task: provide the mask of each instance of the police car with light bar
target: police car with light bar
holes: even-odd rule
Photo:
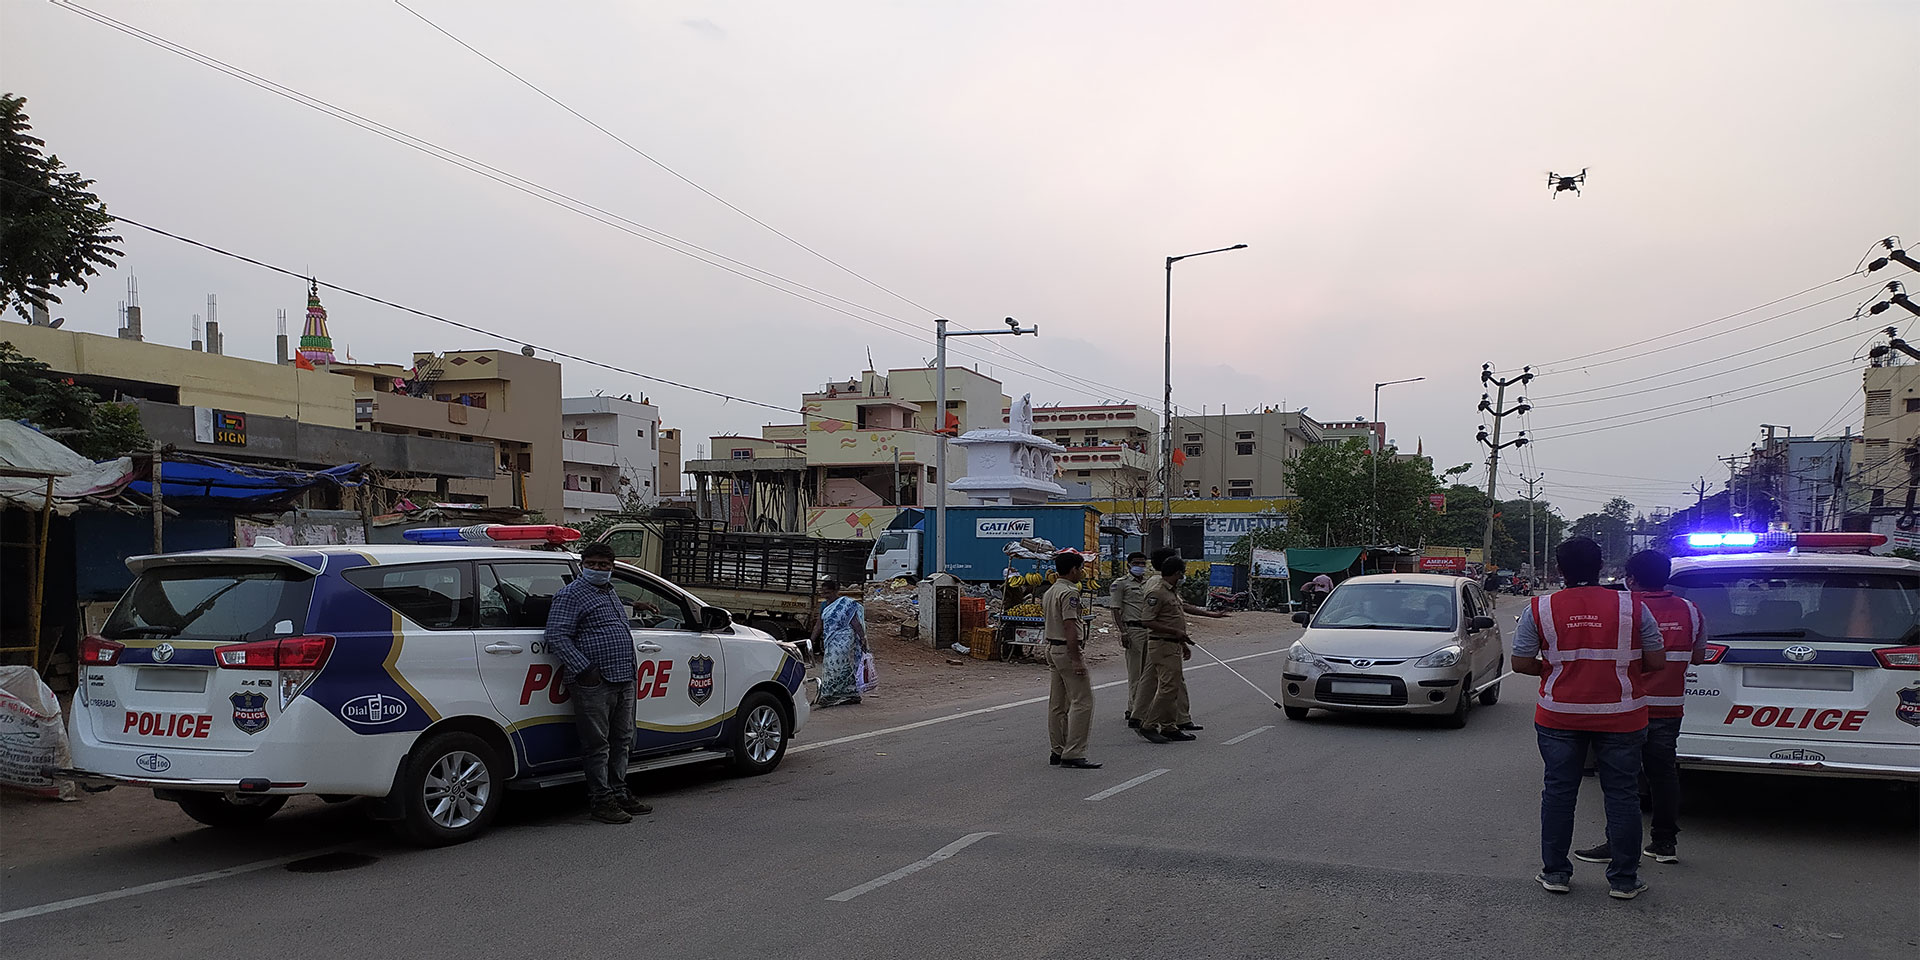
[[[1668,589],[1699,606],[1708,631],[1701,662],[1689,668],[1678,762],[1690,768],[1913,780],[1920,780],[1920,563],[1864,552],[1885,542],[1883,535],[1858,533],[1735,533],[1679,535]]]
[[[136,578],[99,633],[84,640],[70,728],[74,768],[60,773],[82,782],[150,788],[202,823],[218,826],[256,825],[277,811],[290,795],[377,799],[373,811],[422,844],[459,843],[483,832],[497,815],[507,790],[580,781],[578,745],[559,660],[544,649],[544,625],[554,594],[579,573],[576,557],[510,545],[559,545],[579,538],[570,527],[494,525],[407,531],[412,544],[309,547],[261,546],[130,558]],[[634,612],[632,631],[637,660],[633,772],[720,760],[744,775],[774,770],[808,714],[801,649],[730,621],[728,614],[649,572],[619,564],[613,587]]]

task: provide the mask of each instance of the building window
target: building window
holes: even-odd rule
[[[1189,433],[1185,435],[1185,440],[1189,442],[1195,442],[1203,440],[1203,435],[1199,433]]]
[[[1886,492],[1885,488],[1876,488],[1872,491],[1870,505],[1873,508],[1880,508],[1885,506]]]
[[[1240,441],[1235,444],[1236,455],[1245,456],[1254,454],[1254,443],[1250,441]]]
[[[589,482],[589,492],[601,492],[601,478],[597,476],[591,476],[587,478]]]
[[[1910,413],[1920,412],[1920,398],[1906,398],[1904,402],[1905,406],[1905,412]]]
[[[1241,440],[1250,440],[1254,439],[1254,433],[1251,431],[1239,431],[1236,435],[1236,439]]]
[[[571,439],[577,441],[584,441],[588,440],[588,432],[586,428],[582,427],[574,427],[571,432]]]
[[[748,448],[736,448],[731,451],[731,458],[737,460],[744,460],[753,459],[753,451]]]
[[[1184,483],[1184,495],[1190,498],[1197,498],[1200,494],[1200,481],[1196,480],[1186,480]]]
[[[1202,443],[1188,443],[1183,446],[1183,451],[1186,456],[1191,457],[1201,456],[1203,449]]]
[[[1891,415],[1891,406],[1892,394],[1891,390],[1868,390],[1866,394],[1864,414],[1867,417],[1885,417]]]
[[[1228,481],[1228,496],[1232,498],[1243,499],[1251,498],[1253,494],[1253,481],[1249,479],[1234,479]]]

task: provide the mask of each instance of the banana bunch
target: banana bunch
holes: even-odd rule
[[[1010,616],[1036,617],[1045,615],[1041,604],[1029,602],[1012,607],[1005,612]]]

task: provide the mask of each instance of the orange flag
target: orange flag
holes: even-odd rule
[[[1183,450],[1175,450],[1172,454],[1172,462],[1177,466],[1183,466],[1186,462],[1187,458]]]
[[[298,369],[311,370],[316,370],[315,365],[303,355],[295,355],[294,364]]]

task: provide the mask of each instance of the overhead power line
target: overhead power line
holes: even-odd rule
[[[1546,440],[1566,439],[1610,430],[1636,426],[1700,412],[1718,407],[1695,407],[1657,416],[1566,433],[1554,434],[1539,439]],[[1849,360],[1848,368],[1816,376],[1809,379],[1729,400],[1750,400],[1855,372]],[[1688,403],[1695,401],[1682,401]]]
[[[1687,387],[1702,381],[1729,375],[1795,357],[1810,351],[1855,340],[1856,334],[1850,334],[1802,349],[1793,353],[1770,357],[1750,363],[1717,371],[1683,382],[1653,386],[1624,393],[1581,399],[1537,403],[1537,409],[1548,409],[1601,402],[1608,402],[1665,390]],[[1847,318],[1807,330],[1784,339],[1649,376],[1614,385],[1622,386],[1722,363],[1730,359],[1786,343],[1792,340],[1859,319],[1859,313]],[[1576,391],[1569,396],[1589,391]]]
[[[1666,333],[1620,345],[1548,362],[1539,366],[1552,367],[1557,365],[1643,345],[1696,330],[1791,300],[1835,283],[1841,282],[1864,273],[1864,263],[1852,273],[1823,282],[1789,295],[1729,314]]]
[[[722,254],[443,146],[274,81],[69,0],[53,0],[57,6],[146,43],[402,145],[673,252],[849,318],[931,346],[933,338],[909,321]],[[950,351],[977,361],[1012,367],[1033,380],[1077,392],[1103,393],[1146,405],[1151,401],[1119,387],[1065,372],[1009,352],[999,359],[957,347]],[[1050,379],[1020,367],[1044,370],[1072,382]],[[872,315],[863,316],[835,303]]]
[[[1848,298],[1879,287],[1879,284],[1870,284],[1740,325],[1692,339],[1669,344],[1650,350],[1562,369],[1541,371],[1541,375],[1557,375],[1580,370],[1587,370],[1635,359],[1702,342],[1744,330],[1837,300]],[[1719,320],[1731,319],[1734,314]],[[1696,325],[1693,330],[1703,325]],[[1741,313],[1753,312],[1749,310]]]

